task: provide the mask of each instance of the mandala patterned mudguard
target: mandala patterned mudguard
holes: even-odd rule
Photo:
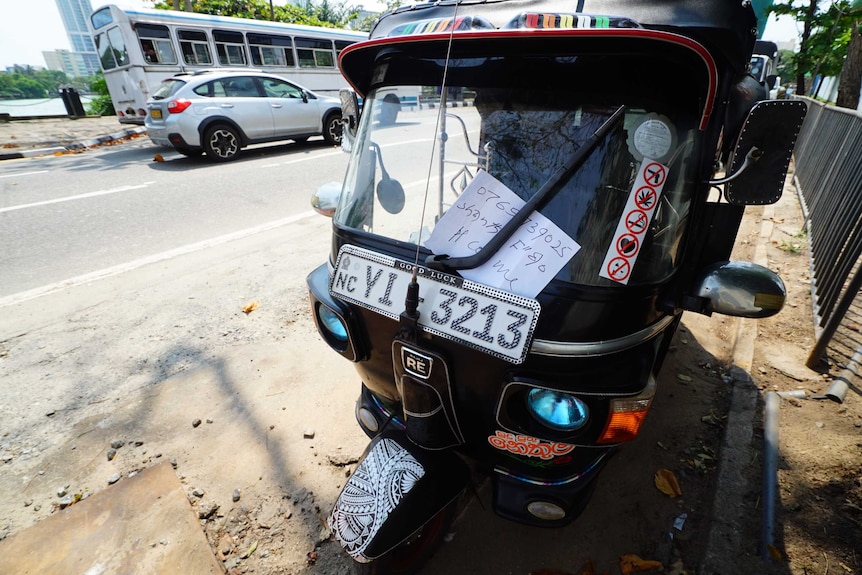
[[[361,563],[372,560],[364,552],[392,511],[405,496],[425,474],[425,469],[409,452],[392,439],[382,438],[371,449],[348,481],[338,498],[329,519],[330,529],[350,556]]]

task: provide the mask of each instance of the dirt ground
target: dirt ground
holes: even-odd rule
[[[779,420],[779,501],[776,512],[775,537],[775,572],[797,575],[862,573],[862,394],[854,377],[850,379],[851,388],[843,403],[815,398],[826,394],[835,378],[840,376],[859,344],[857,312],[851,310],[815,372],[803,367],[815,342],[807,240],[803,216],[796,197],[786,192],[775,210],[774,229],[767,247],[769,266],[780,273],[788,290],[787,306],[778,316],[759,321],[751,375],[762,392],[799,390],[805,394],[805,399],[789,398],[781,400]]]
[[[62,490],[75,503],[80,496],[108,489],[108,477],[129,475],[166,459],[172,463],[213,551],[229,573],[315,575],[348,573],[348,562],[324,525],[327,513],[367,442],[351,417],[359,385],[352,366],[330,351],[319,339],[307,312],[304,275],[325,259],[328,245],[297,251],[301,238],[326,237],[328,221],[312,219],[187,260],[172,261],[4,309],[0,340],[0,540],[63,510]],[[543,530],[515,525],[492,515],[487,485],[478,484],[442,548],[421,573],[554,574],[621,573],[620,556],[629,552],[664,563],[650,573],[700,575],[711,530],[719,520],[714,499],[732,395],[736,318],[685,315],[658,383],[658,395],[640,437],[610,461],[586,513],[570,528]],[[803,367],[814,340],[807,245],[799,202],[791,189],[762,222],[763,208],[750,208],[738,239],[737,259],[752,259],[757,245],[765,246],[769,267],[779,271],[788,289],[788,304],[777,317],[758,321],[750,374],[761,393],[802,389],[807,398],[781,400],[779,494],[775,526],[775,559],[767,565],[759,557],[761,499],[762,397],[756,408],[752,447],[740,472],[748,484],[741,501],[727,502],[743,509],[738,554],[723,559],[720,574],[760,573],[781,575],[862,574],[862,395],[852,388],[844,403],[816,399],[841,372],[847,351],[830,349],[829,362],[816,372]],[[684,495],[672,500],[655,488],[653,476],[660,467],[674,472]],[[241,309],[253,301],[260,306],[248,314]]]

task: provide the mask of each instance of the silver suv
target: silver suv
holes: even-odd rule
[[[250,144],[290,139],[301,143],[311,136],[320,135],[331,145],[340,145],[342,134],[340,99],[321,96],[279,77],[251,71],[245,72],[204,71],[191,74],[179,74],[164,81],[148,101],[148,112],[145,123],[149,137],[154,143],[173,147],[183,155],[194,156],[205,152],[214,161],[227,161],[235,159],[242,148]]]

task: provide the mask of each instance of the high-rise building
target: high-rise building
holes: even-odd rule
[[[87,24],[87,20],[92,12],[91,0],[55,0],[67,33],[71,48],[71,53],[81,53],[87,72],[91,75],[96,74],[100,70],[98,56]]]
[[[53,51],[43,51],[42,54],[49,69],[63,71],[68,77],[73,78],[87,76],[92,74],[87,65],[84,57],[84,53],[76,52],[71,52],[67,50],[58,49]]]

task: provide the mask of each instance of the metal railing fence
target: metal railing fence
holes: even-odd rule
[[[855,111],[826,105],[806,98],[809,108],[795,148],[795,179],[806,221],[810,249],[811,289],[816,332],[816,343],[809,355],[807,365],[812,368],[819,364],[834,334],[862,286],[862,273],[857,263],[862,252],[862,141],[862,115]]]

